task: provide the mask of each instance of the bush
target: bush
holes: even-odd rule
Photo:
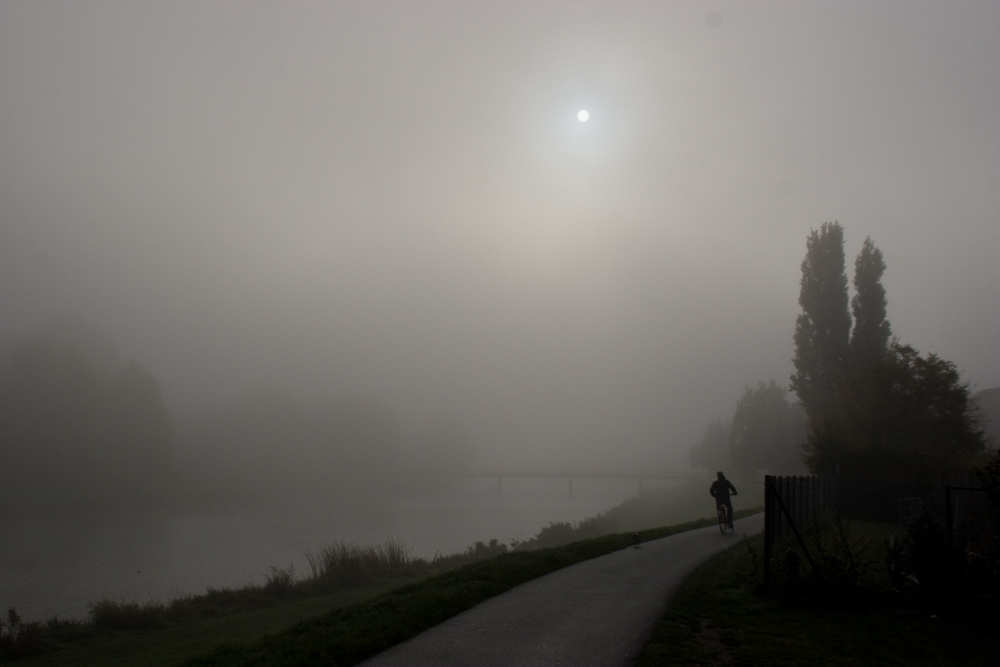
[[[611,534],[617,532],[618,526],[616,520],[607,513],[603,513],[593,517],[587,518],[575,523],[565,522],[550,522],[548,526],[543,527],[532,539],[517,543],[515,549],[523,551],[561,546],[573,542]],[[631,501],[625,501],[624,505]]]
[[[919,602],[938,604],[945,602],[965,606],[977,602],[987,602],[995,607],[1000,589],[1000,557],[995,532],[987,529],[984,541],[973,548],[957,549],[949,544],[945,527],[930,512],[924,512],[907,525],[906,532],[887,541],[887,560],[890,579],[894,591]]]
[[[896,592],[915,593],[923,596],[932,595],[940,595],[947,587],[950,577],[951,565],[945,529],[941,524],[930,512],[924,511],[907,525],[905,534],[891,536],[887,542],[887,564],[891,585]]]
[[[844,607],[864,606],[871,602],[873,597],[886,591],[885,579],[878,565],[882,550],[870,534],[839,518],[828,518],[803,527],[801,534],[806,549],[793,536],[787,536],[772,546],[772,562],[770,594],[790,600],[823,606]]]
[[[506,544],[500,542],[496,539],[492,539],[487,543],[478,541],[466,549],[466,555],[473,561],[485,560],[508,552],[508,548]]]
[[[46,622],[23,622],[14,608],[10,608],[5,618],[0,618],[0,663],[39,654],[45,651],[58,639],[75,639],[87,634],[84,624],[78,621],[67,621],[54,618]]]

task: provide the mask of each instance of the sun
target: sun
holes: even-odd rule
[[[580,122],[587,122],[590,116],[589,111],[585,110],[581,110],[577,113],[577,117]]]

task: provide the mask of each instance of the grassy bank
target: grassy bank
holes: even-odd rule
[[[413,584],[401,587],[367,601],[338,609],[296,625],[281,633],[247,643],[228,643],[204,656],[186,663],[190,667],[206,667],[266,665],[270,666],[351,665],[412,637],[485,600],[530,580],[562,568],[633,545],[633,534],[620,533],[574,543],[556,548],[508,553]],[[646,541],[697,528],[715,525],[716,519],[702,519],[676,526],[640,531],[639,540]],[[740,512],[742,517],[760,509]]]
[[[637,664],[641,667],[671,667],[726,664],[779,666],[804,665],[858,666],[883,665],[894,667],[996,665],[1000,647],[995,630],[997,617],[978,612],[898,605],[891,599],[877,600],[853,607],[797,603],[786,599],[759,595],[761,576],[758,559],[763,541],[758,537],[716,556],[699,568],[682,586]]]
[[[382,593],[386,590],[505,553],[508,547],[495,541],[475,544],[463,552],[430,561],[413,557],[399,540],[389,540],[380,545],[367,546],[338,542],[305,554],[310,572],[304,577],[297,577],[293,569],[272,568],[265,584],[237,588],[210,589],[205,594],[183,596],[166,603],[152,602],[144,604],[104,599],[92,605],[87,621],[52,619],[46,622],[19,622],[13,609],[0,623],[0,663],[45,654],[51,655],[22,662],[33,665],[81,664],[171,664],[202,652],[224,639],[237,641],[275,632],[305,618]],[[159,651],[146,650],[155,644]]]
[[[163,604],[102,600],[92,606],[90,618],[83,621],[63,620],[0,626],[0,663],[18,659],[18,664],[37,666],[81,664],[123,665],[127,664],[170,665],[200,655],[222,642],[245,642],[284,630],[299,622],[376,597],[405,584],[413,583],[509,552],[511,548],[494,540],[487,543],[479,542],[460,553],[429,561],[411,558],[404,546],[394,541],[367,547],[338,542],[306,555],[310,571],[299,577],[294,571],[272,568],[266,583],[237,589],[211,589],[202,595],[182,597]],[[437,581],[434,595],[451,600],[428,612],[431,619],[442,618],[530,578],[630,544],[630,536],[614,535],[561,551],[529,556],[531,552],[614,533],[681,523],[670,518],[704,515],[710,504],[704,483],[689,483],[667,490],[646,491],[604,514],[574,524],[552,523],[529,541],[513,545],[517,558],[507,560],[499,570],[469,571],[454,582]],[[671,528],[642,532],[644,540],[703,525],[697,522]],[[434,608],[428,599],[412,603],[407,614],[417,607]],[[738,497],[745,503],[756,498],[752,488]]]
[[[120,631],[95,633],[82,640],[64,644],[50,652],[34,657],[16,661],[16,665],[27,667],[75,667],[81,665],[112,667],[138,666],[149,667],[168,667],[208,652],[222,641],[250,641],[270,633],[278,632],[298,622],[346,605],[368,599],[399,585],[399,580],[372,584],[354,590],[283,602],[263,608],[216,617],[193,618],[185,622],[145,631]]]

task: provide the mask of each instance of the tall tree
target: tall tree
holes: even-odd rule
[[[854,320],[854,326],[851,338],[851,349],[856,363],[863,366],[883,357],[886,353],[891,335],[891,328],[886,316],[886,292],[881,282],[882,276],[886,268],[882,254],[869,237],[865,241],[861,252],[856,259],[855,266],[854,286],[856,291],[851,303]]]
[[[768,383],[759,382],[756,388],[747,387],[737,406],[733,417],[729,444],[733,462],[742,469],[750,471],[766,468],[773,473],[796,473],[802,468],[802,446],[804,442],[801,411],[787,401],[785,389],[772,380]]]
[[[812,471],[823,474],[840,473],[849,476],[874,475],[931,481],[950,469],[969,467],[980,461],[986,450],[986,443],[967,384],[963,383],[954,364],[932,354],[923,356],[910,345],[891,344],[886,353],[865,367],[857,367],[853,374],[863,376],[863,381],[854,380],[840,397],[836,413],[824,427],[810,434],[806,461]]]
[[[847,365],[850,353],[851,316],[848,309],[848,284],[845,272],[843,228],[836,222],[822,223],[820,230],[813,230],[807,238],[807,252],[801,266],[802,271],[799,302],[803,311],[797,318],[794,338],[796,347],[794,362],[796,373],[791,376],[791,383],[815,428],[825,421],[835,406],[837,389]]]
[[[932,354],[925,357],[912,347],[890,342],[891,330],[886,317],[886,292],[880,281],[886,268],[881,252],[868,238],[855,262],[855,295],[850,304],[854,319],[848,311],[847,282],[844,273],[843,230],[836,222],[824,224],[807,238],[807,253],[802,265],[800,301],[803,311],[796,322],[793,388],[797,392],[808,416],[808,441],[805,460],[813,472],[929,480],[948,470],[976,464],[986,447],[974,404],[954,365]]]

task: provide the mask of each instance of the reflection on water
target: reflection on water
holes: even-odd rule
[[[566,479],[504,479],[502,497],[497,497],[495,479],[469,479],[458,482],[449,492],[436,495],[413,495],[389,501],[358,497],[335,501],[287,502],[249,510],[200,514],[148,516],[116,519],[6,520],[0,527],[0,611],[13,607],[28,621],[60,616],[84,618],[89,604],[104,597],[128,601],[165,601],[184,594],[203,592],[208,587],[238,587],[251,582],[262,583],[269,565],[286,566],[292,562],[299,573],[305,572],[304,550],[317,548],[337,539],[369,544],[396,536],[412,547],[415,556],[428,557],[460,551],[476,541],[494,538],[504,541],[528,539],[550,521],[576,521],[609,509],[637,492],[636,483],[624,480],[574,480],[573,497],[569,498]]]

